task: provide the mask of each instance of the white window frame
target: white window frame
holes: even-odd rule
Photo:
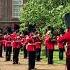
[[[23,4],[23,0],[12,0],[12,17],[17,18],[19,18],[20,14],[20,9]],[[21,1],[21,2],[20,3],[20,1]],[[17,10],[18,10],[18,11],[17,12]],[[17,16],[17,14],[18,14],[18,15]]]

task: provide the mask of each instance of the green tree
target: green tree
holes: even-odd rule
[[[21,26],[20,31],[22,31],[28,29],[28,25],[31,24],[33,25],[36,24],[36,28],[43,33],[44,33],[46,26],[49,25],[56,27],[64,26],[63,23],[63,17],[65,13],[70,12],[70,0],[28,0],[26,4],[25,3],[21,9],[20,20],[21,21],[20,28]]]

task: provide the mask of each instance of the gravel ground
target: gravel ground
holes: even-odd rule
[[[8,61],[8,62],[5,61],[5,57],[1,58],[0,59],[0,70],[28,70],[28,64],[27,59],[23,59],[23,56],[20,56],[19,60],[20,64],[16,65],[14,65],[13,66],[12,61]],[[46,63],[48,62],[42,61],[40,62],[36,62],[36,67],[37,69],[35,70],[65,70],[65,65],[61,65],[63,64],[59,65],[61,64],[55,65],[57,64],[49,65]]]

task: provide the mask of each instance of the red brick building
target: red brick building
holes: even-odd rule
[[[20,13],[20,7],[27,1],[25,0],[0,0],[0,28],[3,28],[3,30],[8,26],[14,27],[13,26],[14,23],[19,23],[19,18],[18,20]]]

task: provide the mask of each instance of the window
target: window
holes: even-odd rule
[[[2,3],[0,1],[0,19],[2,15]]]
[[[20,12],[20,7],[22,6],[23,2],[23,0],[12,0],[12,17],[19,18]]]

